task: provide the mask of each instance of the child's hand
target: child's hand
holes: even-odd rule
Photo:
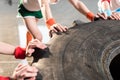
[[[31,56],[32,54],[35,50],[35,48],[38,48],[43,49],[47,48],[47,46],[37,39],[33,39],[35,40],[30,41],[26,49],[26,54],[27,56]]]
[[[109,19],[114,20],[120,20],[120,13],[114,12],[113,12],[111,16],[108,17]]]
[[[37,75],[38,69],[32,66],[22,64],[18,64],[18,65],[15,69],[13,73],[12,78],[14,80],[24,80],[26,78],[30,78],[27,80],[35,80],[35,78]]]
[[[51,38],[53,33],[61,32],[65,32],[69,29],[65,26],[62,26],[62,25],[55,23],[57,24],[55,24],[50,27],[49,35]]]
[[[50,27],[50,31],[51,30],[55,32],[63,32],[67,31],[68,28],[65,26],[63,26],[61,25],[57,23],[55,24]]]

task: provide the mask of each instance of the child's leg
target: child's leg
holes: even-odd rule
[[[28,31],[27,30],[26,37],[26,47],[28,44],[32,39],[33,38],[30,32]]]
[[[24,18],[25,22],[27,28],[33,36],[34,38],[39,40],[42,41],[42,34],[39,29],[37,25],[37,21],[36,18],[30,17],[26,17],[28,18]]]

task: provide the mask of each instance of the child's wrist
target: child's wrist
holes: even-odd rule
[[[25,59],[26,55],[26,50],[25,49],[18,46],[18,47],[15,48],[14,55],[16,59]]]
[[[11,78],[10,77],[6,77],[0,76],[0,80],[11,80]]]
[[[46,24],[48,28],[49,30],[51,26],[57,22],[53,19],[55,18],[51,18],[46,21]]]
[[[92,12],[88,12],[86,15],[87,18],[92,21],[94,20],[94,14]]]

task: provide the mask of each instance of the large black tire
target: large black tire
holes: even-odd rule
[[[88,23],[75,25],[74,27],[70,28],[68,32],[67,33],[63,33],[59,35],[54,35],[53,37],[47,44],[49,48],[49,55],[48,53],[44,53],[47,54],[42,57],[45,57],[40,59],[32,64],[38,67],[40,75],[41,75],[41,80],[114,80],[120,80],[120,54],[119,56],[120,50],[120,21],[108,20],[100,20],[102,21],[97,21]],[[39,79],[36,80],[40,80],[40,77]]]

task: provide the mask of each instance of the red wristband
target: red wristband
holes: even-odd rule
[[[51,28],[49,27],[56,23],[54,19],[52,18],[46,21],[46,24],[48,28],[49,29]]]
[[[88,12],[86,15],[87,18],[92,21],[94,20],[94,14],[92,12]]]
[[[7,77],[0,76],[0,80],[11,80],[9,79],[11,78]]]
[[[14,52],[15,58],[18,59],[25,59],[26,56],[25,53],[26,52],[25,49],[22,48],[18,46],[18,48],[17,46]]]

